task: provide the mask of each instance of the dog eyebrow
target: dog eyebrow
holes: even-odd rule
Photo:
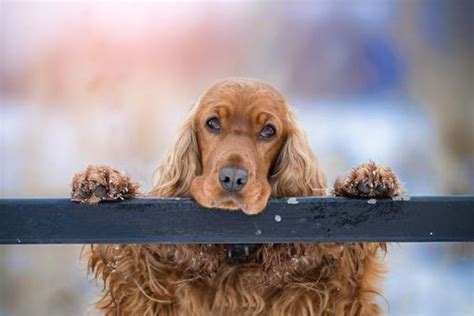
[[[256,123],[262,126],[267,123],[271,123],[273,124],[275,128],[280,129],[281,125],[280,120],[277,115],[276,115],[270,111],[266,110],[262,110],[260,105],[253,105],[255,106],[251,106],[248,110],[247,109],[245,114],[248,115],[254,119],[255,119]],[[255,108],[258,111],[255,115]]]
[[[232,107],[229,104],[225,103],[221,103],[210,105],[213,102],[207,102],[201,105],[205,108],[202,109],[203,113],[207,114],[213,112],[214,112],[219,116],[229,115],[229,111],[230,112]]]

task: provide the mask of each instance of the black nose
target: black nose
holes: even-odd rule
[[[235,167],[225,167],[220,170],[219,177],[220,182],[225,191],[232,192],[237,192],[241,190],[247,182],[248,178],[248,172],[244,169],[239,168]]]

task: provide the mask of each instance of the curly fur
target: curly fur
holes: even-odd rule
[[[227,265],[225,246],[204,244],[196,245],[103,245],[91,246],[89,254],[89,266],[97,278],[101,277],[104,282],[104,294],[97,306],[108,315],[303,315],[375,315],[381,312],[373,300],[380,290],[376,282],[383,270],[377,250],[386,248],[383,244],[365,243],[333,244],[267,244],[258,249],[252,262],[236,265]]]
[[[325,195],[326,185],[326,178],[319,165],[315,156],[310,147],[307,139],[303,131],[296,120],[295,115],[291,109],[289,109],[289,120],[291,128],[289,135],[279,154],[273,174],[270,178],[272,189],[272,195],[281,197],[290,196],[298,196]]]
[[[183,245],[136,244],[113,245],[92,245],[87,252],[89,270],[104,284],[102,297],[96,306],[107,315],[378,315],[382,312],[375,299],[381,292],[379,282],[384,270],[379,251],[387,249],[384,243],[296,243],[292,244],[263,244],[247,263],[231,264],[227,263],[225,245],[209,244]],[[272,196],[295,196],[324,195],[326,190],[326,179],[313,153],[303,132],[297,123],[293,112],[288,110],[289,128],[269,178]],[[196,111],[196,106],[184,124],[173,148],[158,169],[159,179],[151,193],[152,196],[167,197],[189,197],[192,180],[202,172],[203,164],[193,121]],[[262,86],[254,81],[244,82],[238,81],[236,87],[244,84]],[[354,185],[349,178],[347,186]]]
[[[197,142],[196,135],[194,131],[192,119],[196,108],[193,108],[178,134],[178,137],[172,150],[168,152],[167,156],[162,164],[158,166],[155,175],[159,175],[159,179],[150,194],[151,196],[166,197],[176,196],[177,197],[190,196],[190,190],[191,182],[196,175],[201,173],[201,168],[200,155]]]

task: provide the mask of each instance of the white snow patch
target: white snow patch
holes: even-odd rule
[[[297,204],[299,203],[297,199],[298,198],[292,197],[288,199],[287,202],[289,204]]]
[[[370,199],[366,202],[369,204],[376,204],[377,202],[377,200],[373,198],[371,199]]]

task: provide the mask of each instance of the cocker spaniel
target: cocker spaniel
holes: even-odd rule
[[[210,244],[150,244],[92,245],[88,251],[88,266],[104,284],[102,297],[96,306],[108,315],[377,315],[382,312],[375,299],[380,292],[379,283],[383,268],[379,252],[386,249],[384,243],[287,243],[283,244],[261,244],[245,249],[245,260],[229,261],[227,256],[230,245]],[[149,195],[157,197],[193,197],[201,206],[242,211],[251,216],[262,212],[271,196],[276,197],[326,195],[326,178],[293,112],[280,92],[267,84],[253,80],[233,79],[217,83],[206,91],[192,109],[178,136],[174,147],[158,168],[159,179]],[[87,203],[128,198],[138,196],[138,186],[122,172],[106,166],[89,166],[85,171],[75,175],[73,181],[72,200]],[[389,168],[370,162],[354,169],[343,179],[336,181],[333,191],[334,195],[360,197],[401,196],[403,188],[395,175]]]

